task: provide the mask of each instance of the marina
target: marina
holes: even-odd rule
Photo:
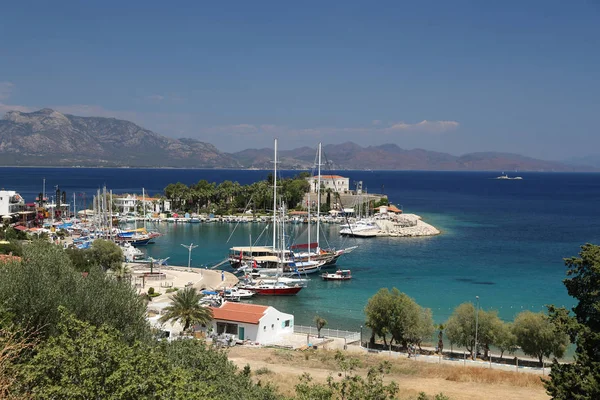
[[[354,330],[362,324],[364,303],[381,287],[397,287],[425,307],[431,308],[436,322],[444,322],[456,305],[482,295],[483,307],[496,309],[502,319],[511,320],[521,309],[542,310],[546,304],[569,305],[571,301],[561,283],[564,276],[563,257],[576,254],[582,242],[600,242],[597,209],[589,205],[600,199],[600,182],[597,174],[552,174],[530,173],[523,176],[529,184],[505,187],[489,179],[491,173],[355,171],[347,173],[355,180],[362,180],[374,187],[384,186],[389,198],[408,214],[420,215],[444,234],[424,237],[380,237],[373,239],[340,236],[340,229],[347,222],[326,216],[321,223],[322,236],[327,238],[326,247],[336,249],[357,246],[353,252],[339,259],[337,266],[322,272],[334,272],[338,269],[351,269],[353,278],[341,284],[322,280],[319,273],[301,277],[309,287],[292,296],[269,296],[253,297],[245,302],[275,306],[279,310],[293,313],[298,322],[308,326],[317,312],[328,320],[331,326]],[[155,196],[173,181],[194,182],[201,177],[218,182],[229,179],[247,183],[263,179],[268,171],[152,170],[153,180],[148,179],[148,169],[34,169],[0,168],[0,174],[5,186],[13,188],[28,202],[33,201],[40,191],[40,183],[45,176],[48,186],[58,182],[65,191],[77,193],[77,210],[83,209],[83,196],[79,194],[85,192],[88,205],[104,182],[109,182],[113,192],[141,193],[141,187]],[[233,271],[225,261],[232,247],[249,244],[249,238],[258,238],[269,224],[270,218],[256,215],[204,216],[208,222],[187,223],[184,214],[176,223],[150,217],[145,221],[147,230],[161,233],[154,244],[139,248],[143,259],[166,260],[167,265],[188,265],[189,252],[181,244],[199,244],[191,253],[191,269],[209,269]],[[300,244],[307,243],[306,222],[286,223],[289,233]],[[561,190],[566,184],[580,196],[567,195]],[[135,229],[136,221],[119,224],[122,229]],[[283,176],[293,176],[296,171],[282,171]],[[138,218],[137,227],[143,226],[144,221]]]

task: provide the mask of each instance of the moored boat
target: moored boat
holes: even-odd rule
[[[338,270],[334,273],[323,273],[321,276],[323,280],[348,280],[352,279],[351,271],[349,270]]]

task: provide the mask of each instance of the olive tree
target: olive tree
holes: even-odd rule
[[[458,306],[445,324],[446,335],[451,343],[465,347],[472,357],[474,357],[476,334],[477,330],[477,342],[483,345],[486,357],[487,357],[490,345],[495,344],[496,334],[500,328],[501,324],[496,311],[487,311],[480,309],[478,315],[473,304],[469,302],[463,303]]]
[[[543,365],[543,357],[549,358],[552,355],[559,358],[563,356],[566,350],[568,342],[568,338],[566,334],[560,330],[558,326],[551,321],[547,315],[542,312],[536,313],[529,311],[523,311],[517,315],[513,324],[512,330],[517,339],[517,343],[525,354],[538,358],[540,365]]]
[[[374,296],[370,298],[365,308],[365,312],[367,319],[365,325],[372,330],[371,343],[374,344],[375,336],[382,337],[387,347],[386,335],[391,335],[390,344],[394,341],[401,344],[405,347],[409,344],[420,344],[425,338],[431,338],[434,330],[434,326],[430,310],[421,307],[410,297],[396,288],[390,290],[383,288],[378,291]]]
[[[514,354],[518,347],[516,337],[512,331],[512,323],[502,323],[496,333],[496,339],[494,345],[501,351],[500,358],[502,359],[504,352],[508,352],[510,354]]]

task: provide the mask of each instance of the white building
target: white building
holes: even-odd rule
[[[113,200],[118,210],[125,214],[136,211],[136,204],[141,204],[145,203],[147,212],[160,213],[170,211],[170,202],[165,199],[161,200],[160,198],[131,194],[125,194],[121,195],[113,196]]]
[[[234,335],[240,340],[248,340],[262,345],[276,342],[285,334],[293,334],[294,319],[293,315],[280,312],[276,309],[270,306],[263,306],[259,305],[228,302],[224,302],[223,306],[216,308],[212,308],[213,312],[212,331],[217,334],[229,334]]]
[[[25,203],[24,199],[15,191],[10,191],[0,190],[0,217],[9,217],[15,215],[19,212],[23,210]]]
[[[321,190],[322,192],[327,189],[330,189],[335,192],[342,193],[347,193],[349,190],[349,178],[336,175],[321,175],[321,180],[322,186]],[[316,176],[307,178],[311,188],[311,193],[316,193],[318,189],[318,176]]]

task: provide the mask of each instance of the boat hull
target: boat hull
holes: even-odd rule
[[[253,290],[257,295],[265,295],[288,296],[295,295],[303,288],[299,286],[300,287],[280,288],[261,288]]]

